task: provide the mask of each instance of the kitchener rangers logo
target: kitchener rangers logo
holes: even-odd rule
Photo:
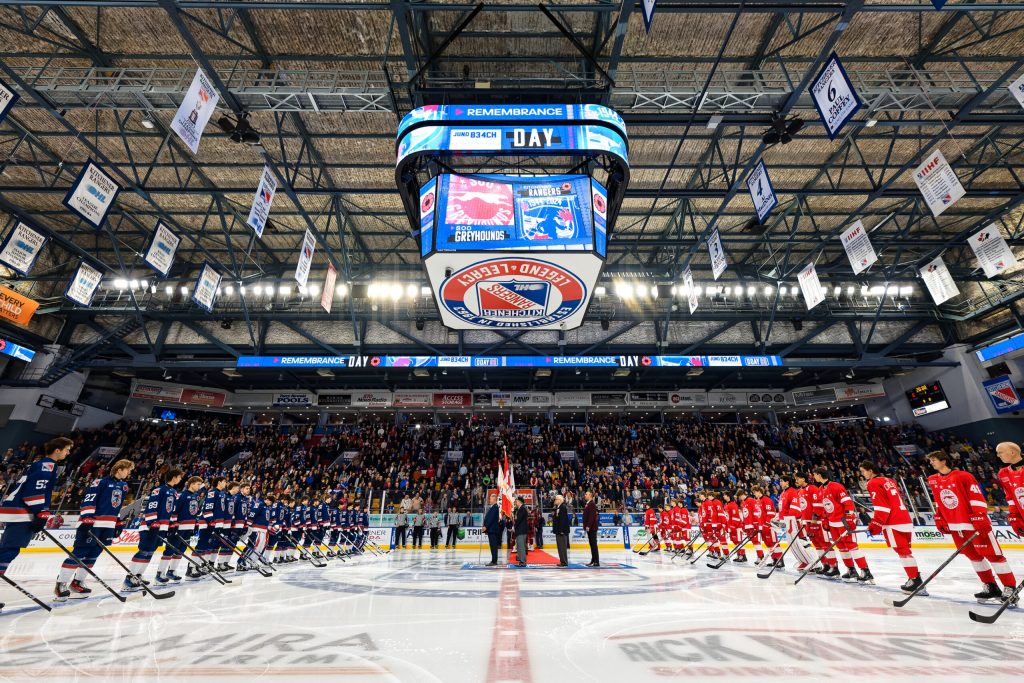
[[[1017,487],[1014,491],[1014,495],[1020,507],[1024,507],[1024,486],[1020,486],[1022,487]]]
[[[194,499],[189,502],[189,511],[192,516],[194,516],[198,513],[199,509],[198,501]]]
[[[173,512],[174,502],[173,498],[168,497],[165,502],[165,511],[169,513]]]
[[[804,498],[799,498],[798,501],[798,508],[802,511],[807,509],[807,500]]]
[[[958,498],[954,492],[947,489],[941,491],[939,498],[944,507],[951,510],[956,509],[959,504]]]
[[[571,272],[553,263],[537,259],[508,257],[489,260],[472,264],[454,273],[441,284],[439,300],[450,313],[471,324],[482,327],[535,327],[554,324],[576,313],[586,301],[586,288],[581,279]]]
[[[122,491],[119,489],[114,489],[111,493],[111,506],[115,508],[120,507],[122,500]]]

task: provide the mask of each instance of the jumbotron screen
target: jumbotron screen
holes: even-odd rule
[[[587,175],[532,176],[468,175],[445,174],[431,180],[420,190],[422,255],[437,251],[595,251],[603,258],[606,253],[607,190]]]

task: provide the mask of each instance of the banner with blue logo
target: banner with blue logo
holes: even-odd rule
[[[102,226],[121,188],[110,176],[92,161],[88,161],[82,168],[63,200],[63,204],[70,210],[97,228]]]
[[[35,356],[35,351],[4,339],[0,339],[0,353],[26,362],[31,362]]]
[[[981,382],[998,414],[1008,413],[1020,410],[1021,406],[1021,400],[1020,395],[1009,376],[1002,376]]]
[[[47,241],[48,237],[21,222],[16,222],[14,227],[8,234],[0,247],[0,262],[26,277],[32,269]]]
[[[152,268],[163,276],[167,276],[172,266],[177,249],[180,243],[180,238],[162,222],[158,222],[150,243],[144,255],[144,261]]]
[[[92,301],[102,279],[103,272],[82,260],[71,279],[65,292],[65,297],[76,304],[87,307],[91,306]]]
[[[645,28],[645,32],[649,34],[652,25],[654,12],[655,13],[657,0],[642,0],[641,5]]]

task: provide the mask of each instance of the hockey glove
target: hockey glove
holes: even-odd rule
[[[935,517],[935,523],[937,530],[941,533],[945,535],[950,535],[950,530],[948,525],[944,519],[939,517]]]
[[[33,534],[44,529],[48,520],[52,515],[51,511],[45,510],[36,513],[30,523],[30,530]]]
[[[992,531],[992,526],[991,521],[987,514],[971,515],[971,522],[975,529],[983,535],[986,535]]]
[[[868,525],[868,533],[873,536],[878,536],[882,534],[882,527],[879,523],[873,522]]]
[[[845,527],[850,534],[854,533],[856,529],[858,520],[856,514],[851,511],[844,516],[843,521]]]
[[[1024,536],[1024,518],[1016,514],[1011,514],[1008,520],[1011,527],[1016,534]]]

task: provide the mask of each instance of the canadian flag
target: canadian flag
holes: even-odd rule
[[[515,494],[515,485],[513,473],[509,465],[507,451],[504,453],[504,468],[499,464],[497,479],[497,484],[501,497],[501,512],[505,515],[511,517],[513,509],[513,502]]]

